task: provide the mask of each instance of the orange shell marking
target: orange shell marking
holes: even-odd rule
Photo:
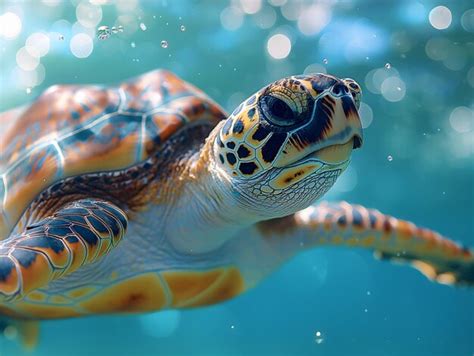
[[[172,307],[193,307],[218,303],[224,301],[240,294],[244,289],[244,284],[243,279],[239,271],[235,268],[225,268],[199,272],[182,271],[170,272],[164,272],[163,276],[169,286],[172,297]]]
[[[49,319],[73,317],[95,314],[130,313],[153,311],[169,308],[183,308],[194,307],[219,303],[241,294],[244,290],[244,280],[236,267],[226,267],[203,271],[167,271],[160,274],[151,272],[118,282],[101,290],[97,287],[87,286],[81,287],[67,291],[62,294],[48,295],[40,291],[34,291],[28,294],[23,300],[2,305],[0,312],[14,317],[27,318]]]
[[[149,311],[162,309],[166,303],[166,299],[164,290],[158,275],[154,273],[148,273],[128,280],[122,281],[116,285],[108,288],[92,297],[84,302],[80,303],[80,306],[90,313],[112,313],[125,312],[129,313]]]

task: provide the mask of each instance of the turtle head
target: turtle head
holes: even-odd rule
[[[260,200],[262,204],[257,204],[261,210],[266,202],[274,217],[286,215],[310,205],[330,188],[349,163],[352,150],[362,145],[362,129],[358,113],[361,91],[360,86],[352,79],[339,79],[329,75],[319,73],[285,78],[277,81],[263,88],[238,106],[221,127],[214,144],[214,153],[217,164],[230,178],[235,188],[253,201]]]

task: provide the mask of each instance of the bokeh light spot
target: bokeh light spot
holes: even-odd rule
[[[353,166],[348,166],[348,167],[340,176],[334,185],[332,189],[336,192],[345,193],[352,191],[357,185],[358,181],[358,175],[355,167]]]
[[[232,31],[236,30],[241,27],[241,26],[243,22],[243,14],[242,12],[239,8],[232,6],[226,8],[221,12],[220,16],[220,20],[223,27],[228,30]]]
[[[20,34],[22,27],[22,23],[20,17],[16,14],[12,12],[7,12],[0,16],[0,35],[8,39],[14,39]]]
[[[16,56],[16,61],[18,66],[22,69],[26,71],[29,71],[33,70],[38,66],[39,62],[39,57],[40,57],[39,53],[37,49],[33,48],[28,51],[24,46],[17,51]],[[34,55],[30,54],[34,52]]]
[[[425,46],[425,51],[428,57],[434,60],[438,61],[446,59],[448,57],[450,49],[452,45],[450,41],[444,38],[432,38],[428,40]]]
[[[455,108],[451,113],[449,119],[450,124],[452,128],[456,131],[460,133],[464,133],[472,131],[474,127],[474,112],[469,108],[464,106],[460,106]]]
[[[102,19],[102,9],[100,6],[94,5],[90,3],[84,2],[80,2],[76,9],[76,16],[79,23],[83,26],[89,28],[93,28],[97,26]]]
[[[405,95],[406,90],[405,83],[398,77],[392,76],[384,80],[381,86],[381,93],[385,99],[391,102],[397,102],[403,99]]]
[[[470,68],[467,74],[467,80],[470,86],[474,88],[474,66]]]
[[[267,50],[271,57],[278,59],[283,59],[287,57],[291,51],[291,47],[292,47],[290,39],[286,35],[279,33],[281,34],[276,34],[270,37],[267,42]]]
[[[450,9],[445,6],[437,6],[430,11],[429,16],[429,21],[432,26],[436,29],[440,30],[447,29],[450,25],[452,21],[452,15]]]
[[[362,127],[364,129],[370,126],[373,120],[373,111],[371,107],[367,104],[363,102],[360,103],[359,113],[361,121]]]
[[[327,74],[326,67],[318,63],[314,63],[307,66],[304,71],[304,74],[318,73],[322,73]]]
[[[268,29],[272,27],[275,23],[277,19],[276,11],[272,7],[268,6],[265,6],[257,13],[253,16],[253,19],[257,26],[263,29]]]
[[[70,49],[73,55],[78,58],[86,58],[92,53],[93,49],[93,42],[92,38],[88,35],[84,33],[78,33],[71,38],[70,45]]]
[[[254,14],[258,12],[261,8],[262,4],[262,1],[260,0],[240,0],[240,5],[243,11],[247,14]]]
[[[26,50],[33,56],[38,55],[41,57],[45,56],[49,52],[50,46],[50,40],[47,35],[43,33],[38,32],[34,33],[27,38],[25,45]]]
[[[317,34],[330,22],[331,18],[331,8],[324,4],[317,4],[305,9],[301,14],[298,19],[297,25],[300,32],[308,36]]]
[[[143,331],[153,337],[159,338],[163,338],[172,335],[179,325],[181,317],[180,312],[175,310],[167,310],[141,316],[140,320]]]
[[[470,9],[466,11],[465,11],[462,16],[461,19],[461,24],[464,30],[470,32],[474,32],[474,9]]]

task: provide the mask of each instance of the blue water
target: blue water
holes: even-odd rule
[[[432,9],[441,4],[436,1],[329,1],[320,3],[285,1],[258,2],[231,1],[238,9],[229,9],[229,1],[125,1],[89,7],[78,1],[61,2],[52,7],[42,2],[18,2],[5,0],[0,3],[0,14],[13,13],[21,22],[21,30],[9,14],[8,31],[0,31],[0,111],[31,101],[48,86],[59,83],[113,83],[159,67],[170,69],[202,89],[229,110],[262,86],[283,76],[310,71],[326,71],[337,76],[354,78],[363,86],[364,147],[354,153],[351,167],[326,197],[332,200],[344,200],[365,205],[433,229],[467,245],[474,246],[473,203],[474,199],[474,138],[473,107],[474,70],[472,1],[444,1],[445,9]],[[173,311],[142,316],[96,317],[43,323],[40,344],[32,355],[339,355],[417,355],[470,356],[474,354],[474,291],[434,284],[412,269],[374,260],[369,252],[339,248],[322,248],[297,256],[253,290],[236,299],[217,306],[187,311]],[[29,36],[44,31],[50,38],[49,50],[37,63],[19,60],[17,54]],[[270,39],[275,34],[284,35],[292,44],[287,58],[275,59],[266,49]],[[94,31],[101,25],[116,26],[123,24],[125,30],[99,42]],[[1,339],[0,355],[26,355],[15,341]],[[71,41],[80,32],[94,39],[92,49],[83,38],[71,53]],[[75,25],[78,16],[89,28]],[[17,66],[34,69],[24,73]],[[285,52],[284,43],[280,41],[279,50]]]

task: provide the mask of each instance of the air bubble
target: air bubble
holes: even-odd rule
[[[164,48],[168,48],[168,42],[166,40],[162,40],[161,43],[161,47]]]
[[[131,42],[131,44],[130,44],[132,48],[136,48],[136,46],[135,42]]]
[[[182,32],[186,31],[186,27],[183,25],[180,26],[180,31]]]
[[[324,340],[322,333],[320,331],[316,331],[315,336],[315,341],[317,344],[321,344],[325,341]]]
[[[386,69],[390,69],[391,68],[391,64],[390,63],[386,63],[385,66]]]
[[[144,31],[148,30],[147,29],[147,26],[142,22],[143,23],[139,23],[141,24],[139,25],[141,30]]]
[[[326,58],[324,58],[323,61],[324,64],[328,64],[328,59]]]
[[[387,158],[387,159],[389,162],[393,161],[393,159],[392,155],[388,155]]]
[[[30,94],[31,92],[31,88],[29,87],[27,88],[26,89],[26,94]]]
[[[116,27],[114,25],[111,29],[112,34],[116,34],[120,32],[123,32],[123,27],[124,26],[120,25]]]
[[[108,26],[100,26],[97,30],[97,36],[99,40],[104,40],[108,39],[111,35],[111,32]]]

